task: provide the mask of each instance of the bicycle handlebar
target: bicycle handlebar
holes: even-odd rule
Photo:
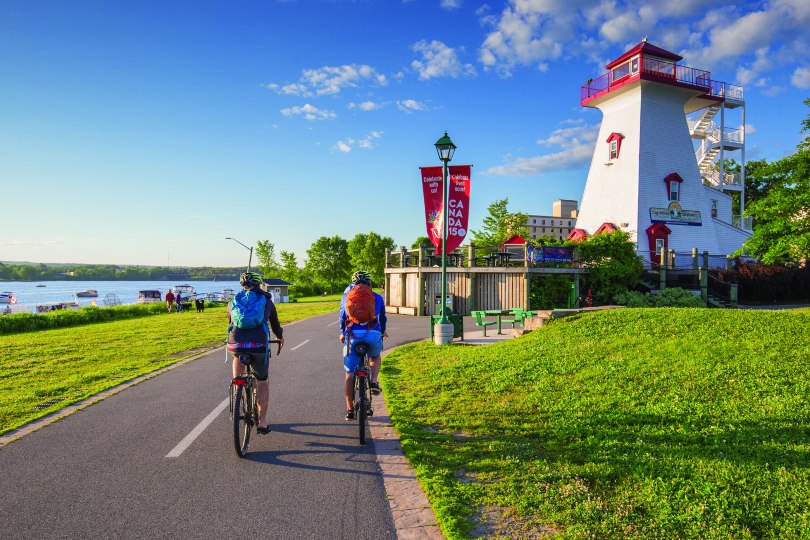
[[[280,355],[281,347],[281,340],[269,340],[268,343],[274,343],[278,344],[277,352],[276,354],[277,356]]]

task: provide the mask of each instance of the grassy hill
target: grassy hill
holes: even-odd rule
[[[383,384],[392,419],[402,439],[402,446],[415,468],[447,537],[453,539],[485,534],[489,537],[536,538],[542,531],[556,538],[667,538],[810,538],[810,311],[747,311],[675,309],[621,309],[562,319],[521,338],[489,346],[414,344],[390,353],[383,363]]]

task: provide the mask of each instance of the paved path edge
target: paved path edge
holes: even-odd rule
[[[435,515],[410,463],[402,450],[399,436],[392,424],[383,393],[373,399],[374,415],[368,421],[371,436],[392,514],[398,540],[446,540],[435,520]],[[383,357],[389,353],[396,348],[383,352]]]

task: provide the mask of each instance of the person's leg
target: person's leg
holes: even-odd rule
[[[371,358],[370,361],[370,365],[371,371],[370,376],[370,380],[372,383],[379,384],[379,374],[381,367],[381,354]]]
[[[240,363],[238,356],[233,357],[232,369],[233,377],[235,378],[244,374],[247,367]]]
[[[267,427],[266,417],[268,408],[269,396],[269,384],[267,380],[257,382],[257,403],[259,414],[259,421],[258,428],[263,429]]]
[[[347,405],[347,411],[353,410],[353,373],[347,373],[346,374],[344,386],[346,403]]]

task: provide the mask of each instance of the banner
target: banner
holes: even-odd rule
[[[572,260],[572,249],[568,247],[542,246],[528,246],[527,253],[527,261],[533,263],[553,262],[560,263],[558,262],[570,263]]]
[[[423,186],[427,235],[434,246],[438,249],[441,243],[442,231],[442,223],[441,219],[443,200],[443,178],[442,167],[422,167],[421,170]]]
[[[461,245],[467,233],[469,210],[470,180],[471,166],[467,165],[448,166],[449,183],[448,230],[447,254]],[[442,167],[421,167],[425,208],[427,234],[439,254],[442,252],[441,244],[443,220],[442,212],[443,204],[443,190]]]

